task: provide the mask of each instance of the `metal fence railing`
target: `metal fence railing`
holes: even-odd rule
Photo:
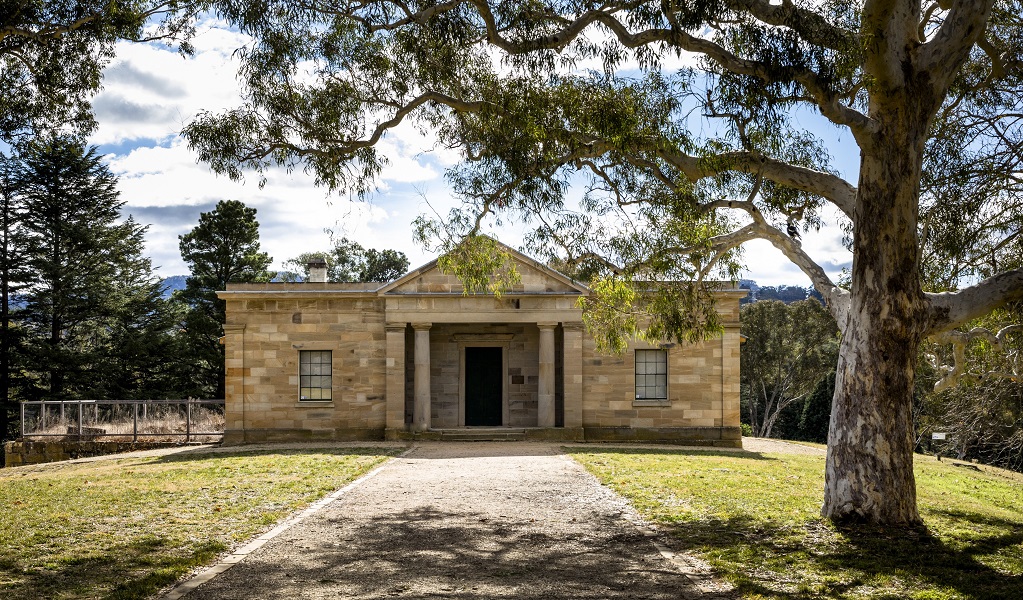
[[[209,400],[188,399],[184,400],[83,400],[61,401],[22,401],[19,409],[22,439],[57,437],[85,441],[100,438],[121,441],[137,441],[142,438],[152,441],[178,441],[183,437],[185,442],[202,441],[217,441],[224,433],[224,400]]]

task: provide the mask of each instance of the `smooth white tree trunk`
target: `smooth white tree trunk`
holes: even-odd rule
[[[830,425],[823,515],[834,520],[906,525],[920,524],[913,471],[913,434],[912,407],[917,353],[927,322],[927,305],[920,282],[917,230],[919,183],[927,119],[912,119],[902,110],[876,114],[875,118],[885,126],[862,157],[854,230],[854,257],[850,303],[845,321],[838,323],[843,332]]]

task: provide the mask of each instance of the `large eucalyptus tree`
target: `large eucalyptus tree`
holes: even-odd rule
[[[184,131],[201,158],[232,178],[278,165],[308,169],[328,189],[368,190],[383,161],[374,144],[405,120],[435,132],[440,144],[460,149],[465,160],[448,173],[451,184],[467,203],[440,222],[420,221],[420,232],[462,235],[478,232],[488,218],[526,217],[537,226],[529,241],[534,251],[558,254],[603,274],[592,283],[598,298],[587,307],[589,321],[613,347],[638,323],[648,323],[650,335],[689,339],[715,329],[714,312],[703,307],[700,287],[638,283],[734,274],[741,243],[766,238],[806,274],[824,297],[843,334],[830,435],[823,514],[833,519],[899,524],[919,523],[913,475],[911,405],[917,350],[923,338],[946,331],[1023,294],[1023,270],[1002,267],[999,253],[1019,242],[1022,7],[1019,0],[782,0],[539,0],[515,1],[459,0],[223,0],[221,13],[256,41],[242,53],[246,103],[231,112],[201,115]],[[798,241],[798,233],[828,221],[848,227],[854,259],[849,289],[839,288]],[[923,248],[940,248],[976,265],[960,291],[928,292],[921,266]],[[841,142],[830,147],[792,116],[818,114],[840,131]],[[837,153],[860,155],[858,182],[845,181],[828,165]],[[564,202],[567,187],[585,177],[589,185],[581,206]],[[982,254],[971,251],[970,227],[994,234]],[[651,320],[637,320],[630,306],[641,300]]]

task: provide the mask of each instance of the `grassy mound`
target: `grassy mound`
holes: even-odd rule
[[[839,529],[818,517],[823,494],[824,456],[609,448],[594,450],[574,448],[570,454],[615,491],[624,496],[649,520],[671,529],[677,549],[693,552],[709,561],[717,573],[732,583],[743,598],[806,598],[1023,599],[1023,476],[985,466],[982,471],[961,468],[923,456],[915,457],[919,509],[927,527],[917,530]]]

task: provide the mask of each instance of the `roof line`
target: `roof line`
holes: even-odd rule
[[[538,270],[560,282],[574,289],[582,295],[589,295],[590,291],[588,287],[547,266],[498,240],[490,238],[504,250],[517,259]],[[437,258],[411,271],[399,278],[377,289],[378,294],[383,295],[413,279],[428,270],[437,266],[438,259]]]

